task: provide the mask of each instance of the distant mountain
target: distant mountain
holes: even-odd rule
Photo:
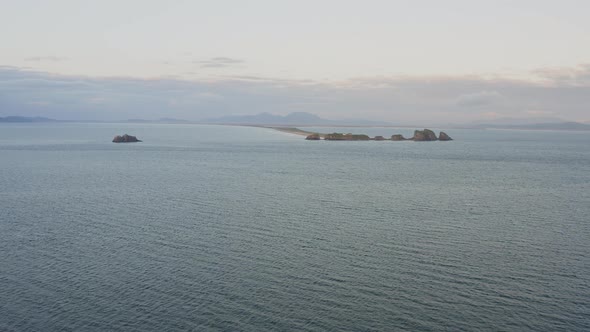
[[[122,122],[137,123],[149,123],[153,121],[149,120],[136,118],[132,119],[128,119],[125,121]]]
[[[517,129],[540,130],[574,130],[583,131],[590,130],[590,124],[587,124],[575,122],[557,122],[555,123],[544,123],[522,124],[479,124],[473,127],[481,128],[510,129]]]
[[[510,126],[519,125],[531,125],[549,123],[562,123],[567,121],[561,118],[553,117],[532,117],[520,118],[502,117],[504,118],[499,118],[492,120],[484,122],[478,121],[472,122],[471,124],[480,126],[485,125],[512,125]]]
[[[133,123],[167,123],[171,124],[186,123],[190,123],[190,121],[180,119],[170,118],[161,118],[156,120],[136,119],[130,119],[126,120],[126,122]]]
[[[166,123],[190,123],[190,121],[182,119],[170,118],[161,118],[155,122]]]
[[[302,112],[295,112],[287,115],[283,117],[286,123],[320,123],[327,122],[330,120],[327,120],[323,119],[316,115],[310,113]]]
[[[243,124],[256,125],[263,124],[268,125],[291,124],[298,123],[296,124],[309,123],[320,124],[326,122],[326,120],[322,119],[315,115],[308,113],[292,113],[286,116],[275,115],[268,113],[261,113],[256,115],[226,116],[217,118],[207,119],[202,122],[206,123],[229,124]]]
[[[6,117],[0,117],[0,122],[5,123],[23,123],[42,122],[58,122],[58,120],[42,117],[35,117],[13,116],[8,116]]]
[[[304,125],[308,126],[313,125],[322,125],[343,126],[347,125],[354,126],[360,126],[364,125],[368,126],[389,125],[391,124],[386,122],[360,119],[338,120],[331,120],[325,119],[313,114],[305,112],[295,112],[284,116],[267,113],[262,113],[255,115],[233,116],[228,116],[201,121],[202,123],[221,124],[234,124],[257,125]]]
[[[587,124],[579,122],[572,122],[556,117],[527,117],[515,118],[506,117],[502,118],[499,118],[485,122],[474,122],[462,127],[473,128],[519,129],[536,130],[590,130],[590,124]]]

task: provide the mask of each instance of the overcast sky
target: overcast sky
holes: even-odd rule
[[[297,111],[306,111],[333,118],[358,117],[394,121],[462,122],[503,117],[552,117],[580,121],[590,121],[590,1],[465,0],[445,1],[343,0],[157,1],[143,0],[93,1],[71,0],[36,1],[30,0],[0,1],[0,115],[35,115],[81,119],[106,119],[180,117],[193,120],[231,114],[252,114],[264,111],[281,114]]]

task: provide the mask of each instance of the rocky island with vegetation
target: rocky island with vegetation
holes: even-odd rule
[[[390,137],[392,138],[386,138],[382,136],[369,137],[368,135],[347,133],[349,134],[337,133],[324,134],[316,133],[311,133],[306,136],[306,140],[318,140],[323,139],[323,140],[346,141],[367,141],[371,140],[378,141],[384,141],[386,140],[395,141],[449,141],[453,139],[446,133],[441,131],[438,137],[436,135],[432,130],[425,129],[423,130],[415,130],[413,138],[406,138],[400,134],[395,134]]]
[[[304,136],[306,140],[317,140],[340,141],[449,141],[453,140],[449,135],[442,131],[441,131],[438,136],[431,129],[415,130],[413,136],[409,138],[405,138],[402,134],[395,134],[388,138],[381,136],[370,137],[370,136],[364,134],[340,133],[335,132],[333,133],[317,133],[303,130],[298,128],[290,127],[267,127],[283,132]]]
[[[113,138],[112,142],[115,143],[127,143],[140,142],[142,141],[136,138],[138,137],[125,134],[123,135],[118,135]]]

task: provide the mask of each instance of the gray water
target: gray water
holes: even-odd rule
[[[590,133],[577,132],[476,130],[447,130],[454,142],[340,142],[306,141],[301,137],[260,128],[184,125],[80,124],[0,124],[0,331],[288,331],[388,331],[392,330],[449,331],[582,331],[590,328]],[[373,135],[412,134],[409,129],[349,129]],[[112,136],[125,133],[139,136],[143,143],[112,144]]]

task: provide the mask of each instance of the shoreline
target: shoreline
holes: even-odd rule
[[[266,128],[276,130],[281,132],[293,134],[301,136],[307,136],[313,134],[318,134],[321,136],[320,137],[324,138],[325,134],[321,134],[303,130],[295,127],[287,127],[261,126],[261,128]]]

